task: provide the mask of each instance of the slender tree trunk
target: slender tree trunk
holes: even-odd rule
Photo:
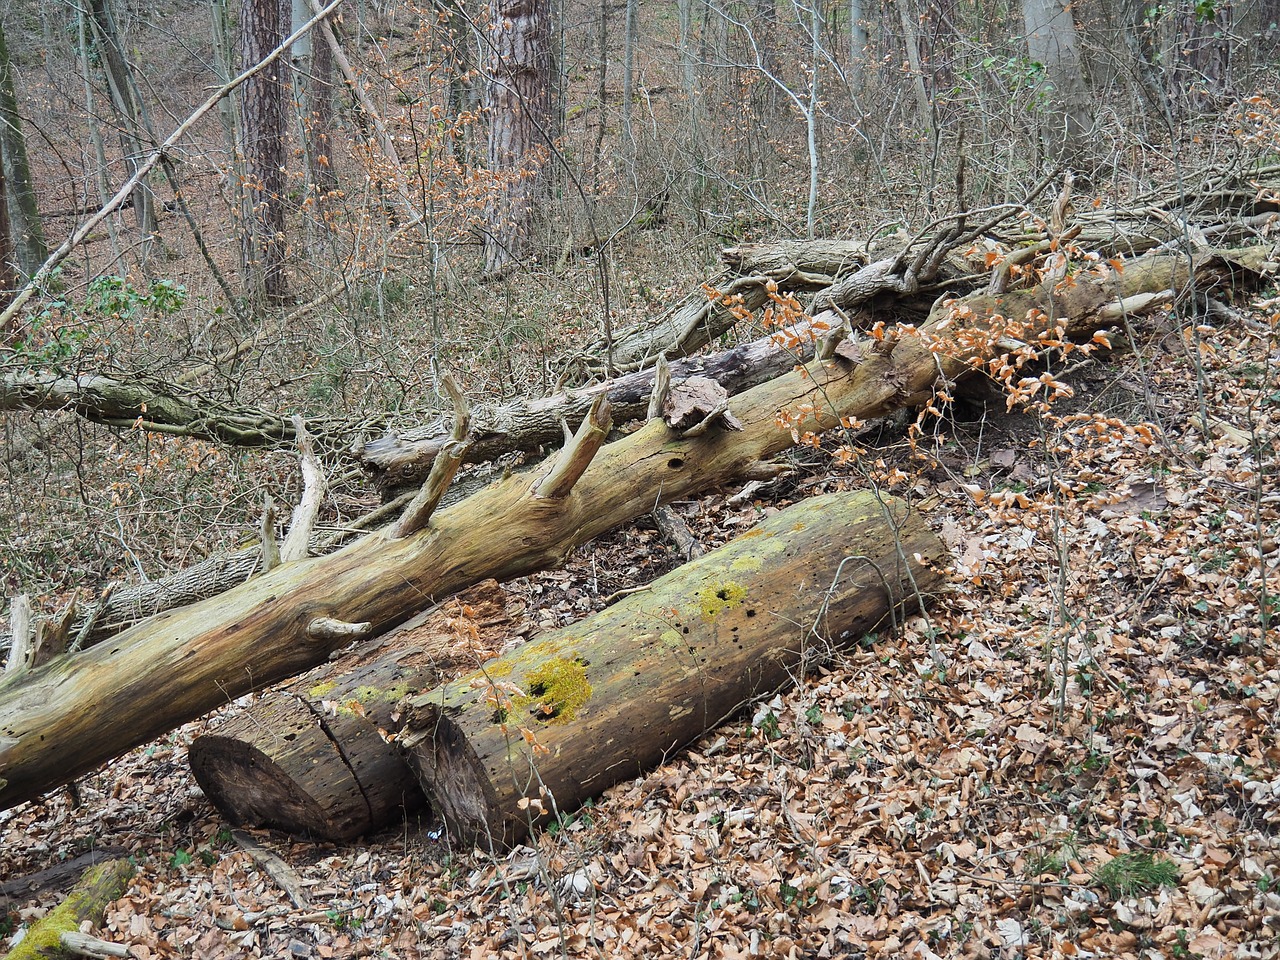
[[[148,134],[140,96],[132,70],[124,55],[119,31],[107,0],[89,0],[90,20],[95,48],[98,52],[109,95],[119,121],[119,134],[126,172],[132,178],[146,154],[152,138]],[[158,232],[155,199],[148,180],[144,176],[132,193],[134,215],[143,244],[144,253]]]
[[[1085,80],[1076,27],[1071,12],[1058,0],[1023,0],[1022,8],[1029,54],[1032,59],[1043,64],[1054,109],[1047,119],[1049,124],[1046,146],[1054,158],[1086,173],[1091,166],[1088,138],[1094,126],[1089,90]]]
[[[77,21],[81,68],[84,84],[85,105],[86,115],[93,118],[98,117],[97,98],[92,80],[94,73],[92,62],[94,51],[90,40],[91,32],[89,12],[83,7],[78,10]],[[105,205],[113,192],[108,179],[108,163],[100,126],[95,122],[90,124],[89,135],[97,165],[93,178],[97,189],[99,206]],[[119,215],[107,219],[106,224],[113,255],[112,263],[117,264],[122,260],[123,254],[120,240]]]
[[[309,192],[318,204],[338,186],[332,162],[332,124],[333,120],[332,93],[334,66],[332,51],[322,38],[318,43],[312,34],[307,34],[295,44],[292,52],[295,98],[300,114],[299,132],[306,164]],[[308,0],[291,0],[291,31],[295,31],[311,18],[312,10]]]
[[[811,5],[809,30],[811,41],[807,108],[805,112],[807,142],[809,165],[809,188],[806,218],[806,237],[811,240],[815,237],[819,179],[819,163],[818,124],[821,106],[821,68],[824,56],[821,44],[823,21],[821,0],[810,0]]]
[[[498,274],[531,252],[533,224],[546,182],[546,156],[551,118],[551,66],[549,0],[499,0],[495,7],[490,31],[491,49],[488,77],[488,103],[490,126],[488,149],[489,168],[503,179],[488,210],[485,243],[485,273]]]
[[[13,71],[2,26],[0,24],[0,162],[7,191],[9,230],[17,267],[22,275],[31,276],[41,267],[48,255],[42,228],[17,104]]]
[[[917,109],[920,123],[926,132],[931,132],[933,128],[933,115],[920,54],[920,39],[914,12],[911,8],[910,0],[895,0],[901,24],[908,65],[911,73],[912,87],[917,103]]]
[[[856,83],[861,79],[865,69],[866,52],[869,42],[869,37],[866,25],[866,13],[863,0],[849,0],[850,34],[849,69],[850,80]]]
[[[635,145],[632,121],[634,90],[634,61],[638,22],[638,0],[625,0],[622,108],[622,128],[624,147],[630,156],[634,156]]]
[[[243,260],[251,299],[274,304],[286,299],[285,260],[285,160],[285,91],[287,87],[287,66],[279,61],[245,83],[242,89],[242,152],[245,159],[246,193],[251,212],[243,234]],[[258,62],[283,41],[286,15],[282,0],[244,0],[241,15],[241,54],[246,67]]]
[[[0,306],[7,306],[12,299],[13,295],[21,284],[14,256],[14,248],[10,231],[7,196],[7,183],[2,165],[0,165]],[[8,334],[8,327],[0,331],[0,343],[11,346]]]
[[[468,11],[467,0],[450,3],[445,0],[436,0],[436,6],[446,19],[447,45],[446,55],[449,72],[447,103],[447,115],[455,123],[465,114],[474,114],[480,105],[476,85],[472,79],[476,62],[475,27]],[[468,123],[455,128],[450,138],[450,146],[455,159],[462,165],[470,164],[475,152],[473,140],[474,124]]]

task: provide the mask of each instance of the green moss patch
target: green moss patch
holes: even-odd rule
[[[592,696],[592,687],[587,679],[585,663],[557,656],[529,672],[526,677],[527,695],[513,699],[513,706],[530,712],[535,718],[544,722],[566,722],[573,719],[581,708]]]

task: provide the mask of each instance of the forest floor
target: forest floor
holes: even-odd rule
[[[954,416],[876,440],[849,466],[810,450],[789,480],[749,491],[727,490],[676,506],[708,547],[746,530],[763,515],[811,493],[877,483],[923,509],[954,552],[951,590],[897,633],[868,638],[639,779],[619,785],[507,856],[454,848],[428,814],[350,845],[256,835],[299,874],[311,904],[299,909],[239,845],[190,777],[184,748],[212,722],[194,723],[80,781],[78,808],[65,790],[0,814],[4,884],[96,848],[125,850],[139,869],[125,896],[110,907],[101,936],[130,945],[134,956],[473,957],[1280,957],[1280,639],[1275,628],[1280,577],[1280,300],[1273,290],[1244,305],[1237,321],[1191,326],[1167,314],[1144,321],[1131,343],[1060,375],[1076,391],[1044,412],[964,403]],[[615,591],[647,582],[679,562],[655,530],[637,528],[584,546],[564,569],[506,586],[540,626],[554,626],[598,609]],[[10,895],[10,923],[33,920],[58,902],[66,887]]]

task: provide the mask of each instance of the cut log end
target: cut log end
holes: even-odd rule
[[[325,810],[320,801],[306,790],[287,772],[264,753],[237,740],[207,735],[198,741],[199,750],[193,745],[190,759],[193,772],[210,800],[233,824],[253,826],[285,826],[292,831],[327,836],[334,835],[335,814]],[[358,820],[350,811],[337,816],[348,823]],[[355,836],[360,830],[349,831],[343,827],[339,832]]]
[[[434,784],[431,799],[433,809],[444,821],[452,837],[464,843],[470,843],[482,849],[502,849],[526,833],[531,824],[516,822],[509,811],[504,811],[492,788],[482,762],[463,731],[451,718],[448,711],[433,705],[418,711],[413,725],[416,732],[410,740],[402,744],[412,756],[418,770],[419,779]]]

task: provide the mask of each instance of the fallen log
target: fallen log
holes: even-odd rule
[[[596,398],[605,396],[613,408],[615,423],[644,419],[656,374],[652,368],[551,396],[473,411],[469,446],[464,455],[465,462],[476,463],[514,452],[526,452],[563,442],[564,422],[580,422]],[[781,351],[771,334],[725,351],[703,357],[683,359],[671,364],[671,375],[676,379],[698,376],[714,379],[733,395],[777,377],[813,356],[813,340],[799,331],[792,337],[801,348],[796,352]],[[392,431],[364,444],[358,455],[382,488],[391,488],[423,480],[439,452],[450,442],[450,426],[442,420],[431,424],[397,433]]]
[[[678,437],[660,419],[599,450],[584,471],[549,496],[540,492],[541,470],[513,476],[434,516],[426,529],[399,540],[379,532],[326,557],[284,564],[223,595],[160,615],[82,653],[56,658],[13,681],[0,680],[0,809],[28,800],[233,699],[322,663],[349,641],[340,630],[314,628],[317,623],[337,621],[359,626],[375,635],[403,622],[417,609],[488,577],[504,580],[555,565],[579,544],[672,500],[772,469],[764,462],[805,435],[928,401],[940,378],[949,382],[1006,350],[989,333],[1002,317],[1045,318],[1047,337],[1089,337],[1098,327],[1113,324],[1138,294],[1185,296],[1193,279],[1199,291],[1235,273],[1243,286],[1250,264],[1271,254],[1265,249],[1228,256],[1152,256],[1129,264],[1122,274],[1105,268],[1076,275],[1069,290],[1049,283],[1002,297],[981,296],[937,308],[933,319],[920,330],[895,333],[767,382],[732,399],[731,410],[742,431],[714,427],[695,437]],[[549,470],[580,459],[580,452],[566,447]],[[1023,332],[1024,348],[1036,342],[1033,329]],[[780,413],[790,421],[791,430],[778,429]]]
[[[53,960],[83,956],[76,949],[67,946],[63,939],[69,935],[74,939],[86,920],[92,927],[101,923],[106,907],[124,894],[135,868],[128,860],[116,859],[88,868],[63,902],[30,927],[22,941],[7,954],[4,960]]]
[[[257,703],[191,744],[188,757],[197,782],[226,819],[235,825],[268,826],[327,840],[344,840],[378,829],[394,818],[413,811],[426,802],[418,783],[389,734],[398,727],[392,711],[409,694],[433,687],[483,660],[515,631],[519,609],[508,611],[504,593],[495,581],[486,581],[381,637],[363,644],[355,653],[306,674],[281,689],[269,691]]]
[[[777,513],[728,544],[680,568],[589,619],[542,636],[443,687],[409,699],[400,739],[432,804],[456,840],[491,849],[516,843],[535,825],[567,813],[619,781],[639,775],[739,711],[755,697],[783,686],[837,645],[890,626],[941,587],[943,546],[921,517],[900,500],[862,491],[816,497]]]

